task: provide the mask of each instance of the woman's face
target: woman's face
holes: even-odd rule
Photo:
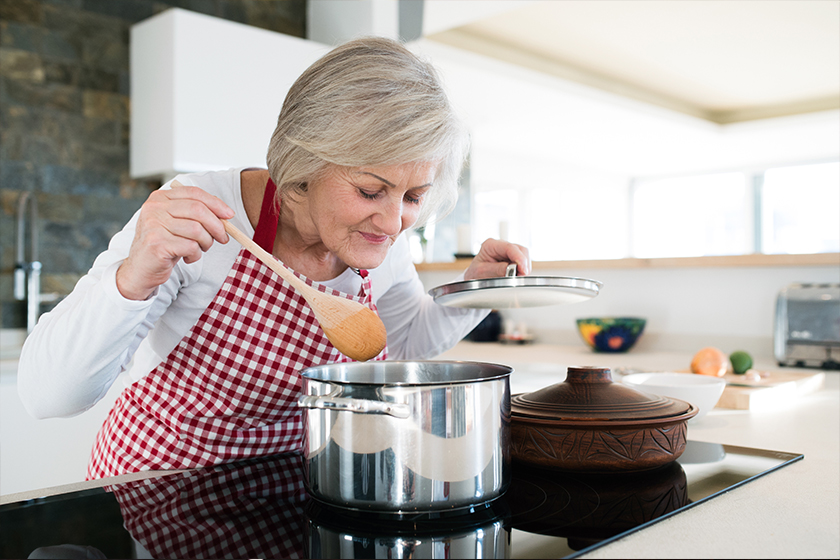
[[[319,179],[309,183],[306,196],[309,213],[318,236],[327,249],[348,265],[355,268],[374,268],[380,265],[399,234],[413,225],[418,218],[424,197],[431,187],[438,166],[433,163],[409,163],[384,167],[332,167]]]

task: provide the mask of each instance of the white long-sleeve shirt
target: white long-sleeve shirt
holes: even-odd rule
[[[196,322],[219,290],[242,247],[233,239],[226,244],[216,243],[196,262],[187,265],[181,260],[168,279],[145,301],[129,300],[122,296],[116,285],[116,271],[127,256],[135,234],[139,210],[123,229],[111,239],[108,249],[98,256],[89,272],[79,280],[73,291],[50,312],[43,315],[23,345],[18,370],[18,392],[28,412],[38,418],[74,416],[90,408],[104,396],[121,373],[127,369],[130,382],[141,379],[165,359]],[[438,306],[426,292],[413,266],[406,237],[401,235],[379,267],[370,270],[373,300],[387,331],[387,342],[390,359],[422,359],[432,357],[452,347],[483,319],[490,310],[463,310]],[[182,184],[198,186],[221,199],[235,211],[232,223],[251,238],[255,234],[241,200],[240,168],[226,171],[179,175],[176,179]],[[336,278],[322,284],[346,293],[357,294],[362,284],[359,276],[349,269]]]

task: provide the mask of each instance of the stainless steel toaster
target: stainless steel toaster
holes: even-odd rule
[[[782,289],[777,297],[774,340],[774,351],[776,360],[780,366],[812,367],[823,369],[840,369],[840,284],[794,283]]]

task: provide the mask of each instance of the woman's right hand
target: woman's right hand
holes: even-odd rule
[[[197,187],[185,186],[173,180],[171,189],[161,189],[152,193],[141,208],[134,238],[128,256],[117,271],[116,280],[119,291],[126,299],[143,300],[149,297],[157,287],[167,281],[173,269],[182,258],[188,264],[196,261],[216,242],[227,243],[229,239],[221,220],[233,218],[235,212],[220,199]]]

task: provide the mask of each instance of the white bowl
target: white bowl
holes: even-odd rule
[[[710,411],[718,402],[726,385],[725,379],[690,373],[637,373],[624,376],[621,382],[638,390],[645,393],[680,399],[689,402],[698,408],[698,414],[688,422],[696,421]]]

